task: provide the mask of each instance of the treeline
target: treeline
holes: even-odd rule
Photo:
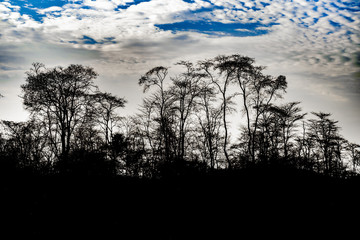
[[[65,67],[46,68],[42,63],[35,63],[26,74],[26,82],[21,86],[24,108],[30,112],[30,120],[26,122],[1,121],[0,141],[0,168],[1,174],[21,173],[47,175],[59,174],[88,175],[123,175],[149,178],[211,171],[217,169],[240,169],[258,166],[281,166],[312,171],[331,176],[343,177],[357,174],[360,162],[360,145],[348,141],[340,135],[338,122],[331,118],[331,114],[321,112],[303,113],[299,101],[280,104],[276,100],[282,98],[286,92],[287,84],[285,76],[274,77],[264,73],[264,67],[256,65],[254,59],[239,55],[217,57],[195,63],[184,61],[177,63],[177,67],[183,70],[174,76],[169,76],[169,68],[160,66],[147,71],[139,80],[139,85],[149,92],[145,97],[138,113],[129,117],[119,116],[119,110],[125,106],[126,100],[106,92],[101,92],[94,82],[98,75],[92,68],[80,65],[72,65]],[[243,113],[237,123],[242,125],[237,141],[230,137],[230,117],[235,111]]]

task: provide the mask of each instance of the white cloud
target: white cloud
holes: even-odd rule
[[[9,8],[14,6],[7,2],[0,4],[0,15],[15,25],[18,33],[36,31],[38,37],[41,36],[54,44],[60,42],[73,44],[77,41],[76,47],[107,48],[107,44],[95,46],[82,45],[80,40],[84,35],[92,38],[96,41],[101,42],[106,38],[110,38],[117,42],[115,46],[120,50],[125,43],[129,40],[137,39],[141,41],[160,39],[172,38],[171,34],[162,32],[155,28],[155,24],[179,22],[189,18],[195,18],[188,13],[210,6],[210,2],[197,0],[190,4],[180,0],[155,0],[132,5],[127,9],[115,11],[116,6],[134,2],[130,0],[98,0],[94,1],[87,0],[65,5],[61,8],[55,7],[40,9],[39,13],[48,13],[41,24]],[[276,52],[289,56],[296,55],[312,54],[310,50],[315,49],[314,55],[322,51],[329,51],[329,45],[339,47],[339,39],[344,48],[349,48],[355,51],[354,47],[350,46],[353,42],[358,42],[358,33],[350,34],[346,31],[359,32],[359,16],[348,11],[341,11],[342,17],[338,12],[340,11],[326,1],[310,2],[297,0],[293,2],[281,1],[245,1],[241,2],[233,0],[211,0],[214,4],[225,8],[196,13],[197,18],[205,18],[226,23],[236,21],[244,23],[255,22],[262,22],[263,24],[276,23],[281,25],[269,27],[258,27],[257,30],[270,30],[274,32],[266,37],[273,43],[272,48]],[[330,20],[341,25],[342,32],[331,24]],[[84,9],[80,7],[89,5],[90,9]],[[58,16],[54,16],[53,12],[57,12]],[[9,38],[16,38],[16,36],[9,36]],[[286,50],[283,46],[289,46]],[[271,4],[266,6],[262,3]],[[313,10],[317,6],[317,11]],[[202,40],[207,41],[207,37]]]
[[[113,0],[111,1],[117,5],[126,5],[127,3],[131,3],[135,1],[133,0]]]
[[[21,16],[18,11],[19,11],[19,7],[18,6],[14,6],[7,2],[0,2],[0,19],[5,20],[12,22],[17,21],[20,17]]]
[[[39,9],[38,12],[38,13],[42,14],[60,11],[64,10],[63,9],[63,8],[56,6],[52,6],[54,7],[51,7],[43,9]]]
[[[9,8],[4,4],[0,4],[0,12],[5,12],[3,13],[7,12],[10,12],[11,11],[10,8]]]
[[[96,1],[88,0],[84,0],[83,5],[86,6],[92,7],[97,10],[111,10],[115,9],[117,5],[114,1],[104,0],[94,0]]]
[[[273,28],[269,27],[256,27],[256,30],[262,30],[269,31]]]

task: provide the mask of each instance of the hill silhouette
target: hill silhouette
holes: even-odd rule
[[[274,169],[257,168],[238,171],[215,171],[211,173],[169,177],[162,179],[144,179],[124,177],[72,177],[66,176],[9,177],[1,179],[2,234],[8,233],[12,237],[42,237],[46,238],[91,237],[106,239],[113,237],[124,239],[239,239],[245,237],[310,236],[328,236],[341,233],[346,235],[351,229],[353,217],[358,213],[356,203],[360,200],[357,191],[359,184],[359,178],[337,179],[309,172],[292,169]]]

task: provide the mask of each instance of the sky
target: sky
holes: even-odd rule
[[[25,83],[25,72],[30,69],[32,62],[43,62],[47,67],[64,66],[75,63],[93,67],[99,74],[96,84],[104,91],[126,98],[128,103],[122,114],[129,115],[136,113],[144,95],[137,83],[140,76],[152,68],[158,66],[165,66],[176,72],[175,63],[181,60],[197,61],[214,57],[220,54],[239,54],[255,58],[256,64],[267,66],[266,73],[276,76],[283,75],[287,76],[288,86],[284,101],[300,101],[304,112],[319,111],[333,113],[332,118],[339,121],[342,135],[349,140],[360,144],[360,0],[354,0],[226,0],[63,0],[6,0],[0,2],[0,92],[4,97],[0,99],[0,120],[25,121],[28,116],[22,105],[20,85]]]

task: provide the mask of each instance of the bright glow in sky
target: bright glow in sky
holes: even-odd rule
[[[201,60],[221,54],[240,54],[255,58],[258,64],[267,66],[268,74],[287,76],[289,86],[285,101],[301,101],[304,112],[321,111],[333,113],[333,118],[339,121],[344,137],[352,141],[360,142],[360,48],[360,4],[358,0],[246,0],[240,1],[232,0],[82,0],[4,0],[0,4],[0,93],[6,97],[0,99],[0,119],[17,120],[25,120],[27,115],[23,110],[20,97],[20,85],[24,83],[25,73],[33,62],[44,62],[48,67],[78,63],[91,66],[100,74],[97,83],[101,89],[126,98],[129,102],[123,114],[134,114],[143,96],[136,80],[149,69],[158,65],[171,66],[179,60]]]

